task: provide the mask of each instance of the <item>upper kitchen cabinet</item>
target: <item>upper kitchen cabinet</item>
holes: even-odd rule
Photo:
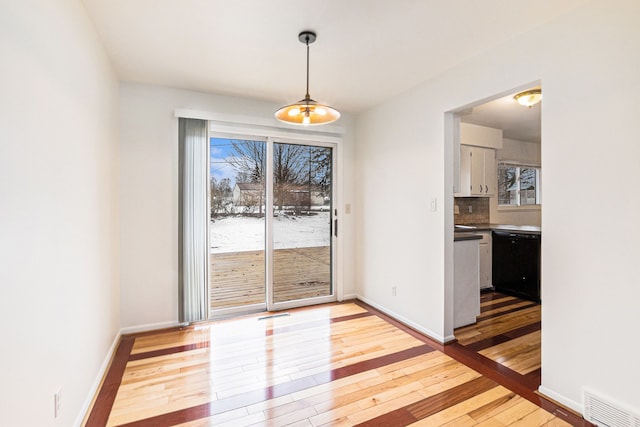
[[[487,197],[494,196],[497,190],[496,161],[496,153],[494,149],[473,146],[461,145],[460,150],[460,192],[456,196],[474,196]]]
[[[503,149],[503,131],[499,129],[467,123],[460,123],[460,134],[459,132],[460,145],[466,145],[497,149]]]
[[[503,137],[502,130],[466,123],[460,123],[459,142],[460,150],[459,173],[460,178],[458,191],[455,196],[469,196],[490,197],[496,195],[497,189],[497,175],[496,150],[503,147]]]

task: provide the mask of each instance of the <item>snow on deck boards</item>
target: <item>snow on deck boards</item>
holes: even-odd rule
[[[235,252],[211,254],[210,258],[211,266],[210,274],[211,298],[211,309],[217,309],[250,304],[265,303],[265,287],[264,250]],[[274,300],[278,302],[317,296],[326,296],[331,294],[331,285],[330,246],[319,246],[315,247],[280,249],[274,250]]]

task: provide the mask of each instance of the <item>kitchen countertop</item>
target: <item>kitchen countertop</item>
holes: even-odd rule
[[[492,224],[485,223],[481,224],[465,224],[465,226],[470,228],[458,228],[454,229],[455,233],[453,234],[456,235],[462,233],[470,234],[471,233],[483,231],[502,231],[519,233],[528,234],[541,234],[541,227],[537,226],[523,226],[503,224]]]
[[[455,232],[454,235],[454,242],[460,241],[477,240],[481,240],[482,236],[478,234],[476,234],[472,232]]]

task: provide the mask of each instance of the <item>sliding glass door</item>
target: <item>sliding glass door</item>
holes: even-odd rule
[[[243,307],[260,309],[264,307],[266,294],[265,289],[265,199],[266,195],[264,169],[265,171],[266,141],[217,138],[210,138],[210,221],[209,232],[210,258],[209,283],[211,312],[217,312]]]
[[[333,225],[334,147],[330,145],[311,145],[288,141],[253,138],[248,139],[212,137],[210,141],[210,266],[209,289],[210,315],[215,316],[238,312],[268,309],[272,310],[335,300],[333,285]]]
[[[273,147],[273,265],[273,302],[278,303],[332,295],[332,207],[333,156],[331,148],[283,143],[277,142]]]

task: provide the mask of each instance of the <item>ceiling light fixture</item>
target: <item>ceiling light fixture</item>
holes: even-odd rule
[[[306,94],[305,98],[293,104],[283,107],[276,111],[275,118],[286,123],[308,125],[314,125],[327,124],[335,121],[340,118],[340,113],[335,109],[327,105],[323,105],[312,99],[309,94],[309,44],[315,42],[316,38],[316,33],[309,31],[303,31],[298,36],[299,41],[306,44],[307,52]]]
[[[514,98],[519,104],[530,108],[542,100],[542,94],[541,89],[533,89],[526,91],[522,92],[515,95]]]

